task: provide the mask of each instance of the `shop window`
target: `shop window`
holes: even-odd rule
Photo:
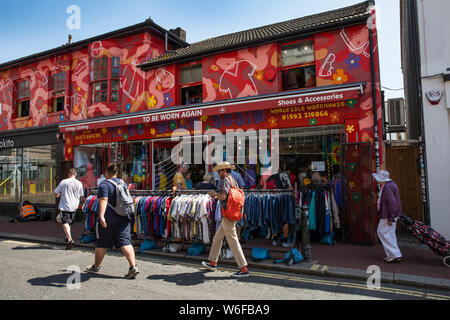
[[[91,104],[117,102],[119,101],[120,61],[120,57],[113,57],[109,58],[105,56],[91,60],[91,71],[90,75],[91,85]]]
[[[282,80],[282,90],[284,91],[312,87],[316,86],[316,75],[314,57],[314,47],[312,39],[281,46],[282,68],[281,66]]]
[[[148,178],[148,171],[151,166],[149,163],[149,141],[134,141],[132,142],[118,142],[76,146],[74,149],[74,166],[78,171],[79,180],[83,183],[84,188],[91,190],[98,187],[101,182],[104,178],[102,176],[105,172],[107,164],[111,162],[117,162],[119,165],[119,178],[123,179],[130,187],[133,190],[145,190],[150,186],[151,188],[151,182]]]
[[[30,106],[30,80],[22,80],[17,83],[17,90],[16,111],[16,117],[19,118],[23,117],[27,117],[29,116]]]
[[[282,171],[289,171],[292,179],[291,183],[297,183],[298,187],[319,184],[319,185],[326,184],[335,179],[341,174],[340,153],[340,147],[344,138],[343,133],[344,131],[343,126],[322,126],[324,127],[281,129],[279,132],[279,164]]]
[[[186,105],[200,103],[202,102],[203,95],[202,76],[202,64],[196,64],[180,68],[180,105]]]
[[[18,203],[22,194],[23,201],[27,200],[34,204],[54,204],[55,202],[53,191],[56,186],[56,155],[57,149],[56,145],[49,145],[45,146],[40,146],[24,148],[16,148],[0,151],[0,203]]]
[[[52,82],[53,96],[53,112],[59,112],[64,111],[65,103],[65,95],[66,77],[65,72],[60,72],[55,74],[54,74],[52,78],[53,84]]]

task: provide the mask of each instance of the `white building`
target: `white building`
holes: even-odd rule
[[[402,65],[404,77],[406,103],[408,110],[408,138],[422,140],[423,154],[423,198],[425,206],[425,222],[429,223],[433,228],[450,240],[450,35],[450,25],[449,21],[450,5],[450,0],[400,0],[402,48]]]

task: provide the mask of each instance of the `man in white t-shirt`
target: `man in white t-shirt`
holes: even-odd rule
[[[83,190],[83,186],[81,182],[76,179],[77,174],[77,170],[72,167],[69,171],[69,178],[61,181],[54,191],[57,198],[60,198],[59,207],[59,213],[57,217],[57,221],[62,224],[68,243],[66,249],[67,250],[71,249],[73,245],[73,241],[71,235],[71,231],[70,226],[73,222],[75,217],[76,210],[78,209],[80,203],[80,199],[82,202],[84,197]]]

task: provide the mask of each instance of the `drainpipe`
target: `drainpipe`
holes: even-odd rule
[[[377,115],[378,114],[377,109],[377,98],[376,81],[375,68],[374,53],[373,32],[372,28],[369,28],[369,38],[370,54],[371,72],[372,92],[374,120],[374,140],[375,156],[376,170],[378,171],[380,168],[379,139],[379,133]]]

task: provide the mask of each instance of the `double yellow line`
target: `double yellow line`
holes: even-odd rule
[[[322,285],[336,287],[340,287],[364,290],[369,291],[381,292],[399,295],[411,296],[413,297],[437,300],[450,300],[450,296],[447,296],[429,293],[417,291],[385,287],[378,289],[369,289],[366,285],[354,283],[338,281],[311,279],[298,276],[294,277],[274,274],[270,273],[252,271],[250,275],[273,279],[286,280],[310,284]],[[195,268],[199,268],[198,264],[184,262],[165,260],[147,256],[143,257],[151,262],[162,263],[160,262],[169,263],[175,265],[181,265]],[[224,267],[220,267],[220,271],[234,272],[236,270]]]

